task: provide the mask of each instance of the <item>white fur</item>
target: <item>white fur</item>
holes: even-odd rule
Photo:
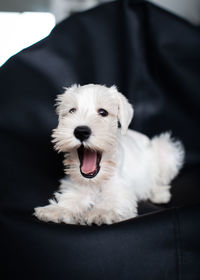
[[[109,224],[131,218],[137,216],[137,204],[139,200],[145,200],[149,199],[155,203],[167,203],[170,199],[170,182],[178,173],[183,164],[184,154],[184,150],[182,144],[178,141],[174,141],[168,132],[155,137],[151,141],[147,136],[132,130],[127,130],[133,116],[133,109],[124,96],[114,86],[110,88],[104,86],[89,84],[91,85],[79,86],[75,85],[70,88],[66,89],[65,93],[59,96],[57,100],[57,112],[59,116],[59,122],[58,127],[54,130],[52,135],[54,140],[56,150],[65,153],[65,158],[64,163],[67,176],[62,180],[59,191],[54,194],[54,199],[49,201],[50,205],[35,208],[35,216],[44,221],[63,222],[73,224],[90,224],[95,223],[99,225],[104,223]],[[85,125],[91,128],[92,134],[87,141],[84,142],[84,146],[102,152],[101,167],[99,173],[93,179],[87,179],[81,175],[79,165],[80,165],[77,153],[77,149],[81,144],[79,140],[74,137],[74,129],[81,125]],[[107,110],[109,114],[107,117],[100,116],[97,111],[100,108]],[[76,107],[76,112],[70,114],[69,110]],[[120,120],[121,128],[117,127]]]

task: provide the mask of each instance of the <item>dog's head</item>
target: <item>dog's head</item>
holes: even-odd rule
[[[57,101],[57,112],[59,116],[59,120],[58,127],[53,130],[52,138],[57,151],[66,153],[66,158],[64,162],[66,169],[66,173],[70,175],[72,179],[81,182],[91,182],[96,183],[103,180],[109,179],[116,165],[115,152],[117,144],[118,124],[120,121],[120,126],[121,134],[125,134],[133,116],[133,109],[124,96],[113,86],[109,88],[105,86],[89,84],[91,85],[80,86],[74,85],[66,90],[63,94],[58,96]]]

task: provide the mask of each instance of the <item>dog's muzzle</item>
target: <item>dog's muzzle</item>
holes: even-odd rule
[[[80,171],[83,177],[90,179],[94,178],[98,173],[100,169],[100,163],[102,155],[100,152],[85,148],[82,144],[78,149],[77,151],[80,162]]]

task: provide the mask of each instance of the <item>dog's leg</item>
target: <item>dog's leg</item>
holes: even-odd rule
[[[55,196],[56,200],[50,200],[50,204],[46,206],[42,207],[38,207],[33,210],[35,210],[34,215],[39,219],[46,222],[51,221],[57,223],[63,222],[69,224],[76,224],[81,223],[79,222],[83,220],[82,215],[92,207],[93,203],[90,193],[87,194],[85,189],[80,189],[75,186],[72,188],[70,188],[70,184],[68,184],[68,188],[64,188],[63,185],[67,184],[63,180],[61,187],[61,191],[56,193],[55,192]]]
[[[171,197],[170,188],[172,187],[169,185],[165,186],[156,186],[151,192],[149,199],[154,203],[160,204],[164,203],[168,203],[170,201]]]
[[[100,199],[95,204],[85,215],[84,223],[90,225],[94,223],[98,225],[105,224],[110,224],[118,222],[132,218],[137,216],[137,202],[136,197],[133,197],[133,194],[128,191],[125,186],[117,185],[115,181],[112,186],[104,186]]]
[[[76,224],[80,223],[81,217],[84,213],[89,207],[83,207],[80,202],[79,199],[68,199],[66,196],[65,198],[60,200],[59,202],[53,201],[50,200],[50,204],[46,206],[42,207],[38,207],[33,210],[35,210],[34,215],[39,219],[46,222],[53,221],[51,222],[59,223],[63,222],[69,224]]]
[[[53,204],[50,204],[46,206],[42,207],[38,207],[33,210],[35,210],[34,215],[39,219],[46,222],[52,221],[50,222],[58,223],[62,222],[65,217],[65,220],[70,224],[74,224],[75,222],[75,217],[74,217],[72,212],[67,209],[66,209],[63,207],[58,206],[57,202]]]
[[[83,217],[83,222],[80,223],[83,224],[89,224],[87,225],[95,224],[99,225],[104,224],[111,224],[119,222],[133,218],[137,216],[137,211],[136,207],[129,212],[127,210],[126,213],[122,212],[119,211],[117,207],[115,208],[106,208],[108,209],[103,208],[103,205],[97,205],[88,212],[87,212],[85,217]]]

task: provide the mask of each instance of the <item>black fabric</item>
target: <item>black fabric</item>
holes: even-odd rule
[[[1,228],[1,275],[5,274],[4,279],[55,279],[59,280],[94,279],[169,279],[198,280],[200,273],[200,205],[199,168],[200,164],[199,103],[200,42],[199,29],[147,2],[126,0],[113,2],[71,17],[55,27],[49,37],[11,58],[0,70],[0,115],[1,193],[0,200],[1,212],[0,216]],[[172,201],[167,205],[154,205],[149,202],[141,203],[139,207],[140,216],[134,219],[110,226],[94,227],[75,226],[62,224],[42,223],[32,216],[34,207],[45,205],[59,185],[58,180],[63,177],[62,156],[53,151],[50,135],[57,122],[54,105],[56,95],[63,92],[63,86],[69,86],[74,83],[84,84],[95,83],[110,85],[116,84],[121,92],[125,94],[134,105],[136,114],[130,127],[146,134],[150,137],[163,131],[171,130],[174,137],[182,139],[186,149],[186,164],[179,176],[174,180],[172,190]]]

